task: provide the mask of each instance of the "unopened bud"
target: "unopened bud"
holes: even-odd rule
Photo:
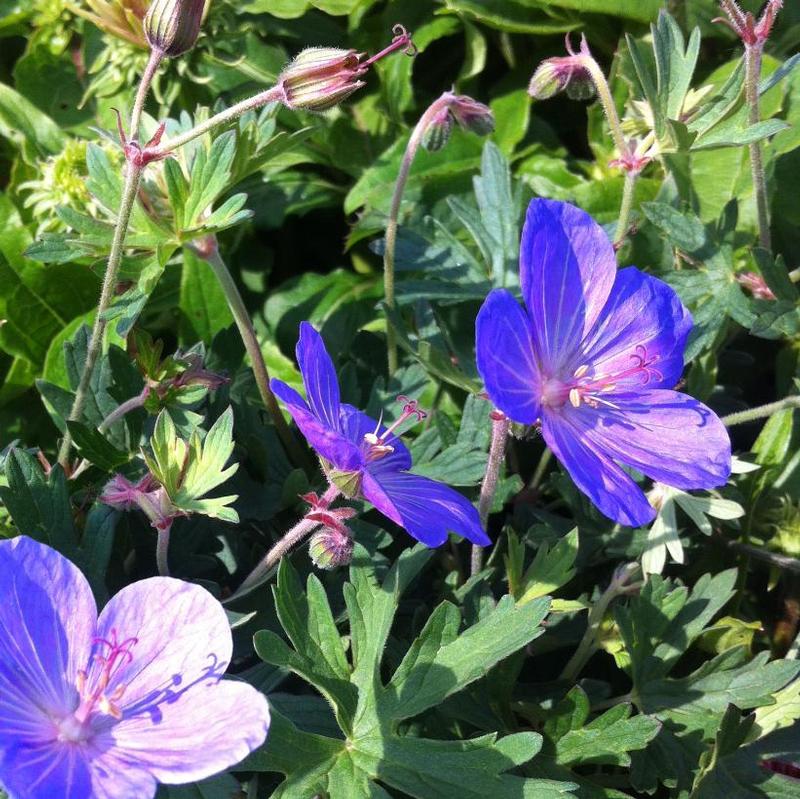
[[[430,151],[435,151],[444,147],[448,141],[455,121],[464,129],[482,136],[492,133],[494,129],[494,119],[491,109],[487,106],[474,100],[468,96],[446,92],[427,110],[426,115],[435,111],[427,123],[423,134],[422,145]]]
[[[453,123],[453,118],[450,112],[449,108],[441,108],[434,116],[427,125],[423,134],[422,144],[427,150],[432,152],[440,150],[446,145],[449,140],[452,131]]]
[[[564,90],[571,99],[582,100],[591,99],[597,91],[586,64],[587,60],[592,58],[586,40],[582,36],[581,47],[577,53],[573,50],[568,36],[565,44],[569,55],[565,57],[555,57],[547,59],[541,63],[534,73],[529,84],[528,93],[534,98],[540,100],[548,99]]]
[[[144,32],[150,47],[168,57],[176,57],[191,49],[194,45],[198,37],[203,17],[205,0],[153,0],[144,19]]]
[[[334,107],[364,85],[364,81],[359,79],[368,69],[361,63],[357,51],[332,48],[308,48],[299,53],[279,76],[279,82],[284,88],[286,105],[291,108],[315,111],[325,111]]]
[[[461,95],[455,97],[450,109],[453,116],[460,125],[465,129],[481,136],[491,135],[495,128],[494,116],[490,108],[484,104],[476,101],[469,96]]]
[[[326,570],[349,564],[352,559],[354,547],[353,538],[346,529],[324,528],[312,536],[309,543],[309,554],[314,565],[318,568]]]

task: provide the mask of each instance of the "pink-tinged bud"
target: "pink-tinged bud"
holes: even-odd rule
[[[495,122],[493,114],[489,107],[465,95],[455,96],[450,108],[451,113],[461,127],[483,137],[490,134],[495,130]]]
[[[324,528],[312,536],[309,543],[309,555],[314,565],[318,568],[328,570],[349,564],[352,559],[354,547],[353,539],[347,529]]]
[[[195,44],[199,34],[204,12],[205,0],[153,0],[144,19],[144,32],[150,47],[168,57],[176,57],[191,49]]]
[[[425,149],[432,152],[440,150],[446,145],[449,140],[453,126],[453,118],[448,107],[443,107],[437,112],[429,122],[424,131],[422,140],[422,144]]]
[[[202,357],[196,353],[192,353],[179,358],[183,363],[187,364],[187,369],[171,381],[172,388],[181,388],[189,386],[202,386],[210,390],[214,390],[230,382],[228,377],[205,369]]]
[[[403,50],[410,55],[417,53],[409,34],[401,25],[394,25],[392,41],[385,49],[368,59],[362,61],[364,54],[337,48],[308,48],[300,52],[279,75],[278,83],[284,90],[284,102],[289,108],[320,112],[333,108],[365,84],[361,79],[375,62],[398,50]]]
[[[423,132],[422,145],[431,152],[442,149],[448,141],[455,121],[464,129],[482,136],[490,134],[494,129],[494,118],[490,108],[468,96],[446,92],[430,106],[425,116],[432,115],[428,120]]]
[[[283,86],[286,104],[289,108],[313,111],[325,111],[334,107],[366,83],[359,78],[368,70],[361,63],[359,54],[354,50],[345,50],[333,48],[308,48],[299,53],[279,76],[279,83]]]
[[[529,84],[528,93],[534,98],[540,100],[548,99],[564,90],[571,99],[582,100],[592,99],[596,91],[590,72],[586,66],[587,60],[592,58],[585,37],[581,36],[581,45],[577,54],[572,48],[569,36],[566,37],[566,48],[569,55],[565,57],[553,57],[542,62],[534,73]]]
[[[115,475],[109,482],[100,496],[99,501],[118,510],[128,510],[139,505],[142,495],[155,491],[160,486],[148,472],[136,485],[120,474]]]
[[[736,276],[737,282],[744,287],[749,290],[753,297],[757,299],[773,301],[777,299],[773,292],[766,283],[763,277],[753,272],[746,272]]]

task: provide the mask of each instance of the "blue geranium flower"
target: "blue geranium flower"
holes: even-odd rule
[[[477,511],[467,499],[447,485],[409,472],[412,462],[410,453],[394,433],[409,417],[423,415],[414,402],[405,400],[404,411],[398,420],[388,428],[352,406],[341,402],[337,376],[331,359],[318,332],[305,321],[301,326],[296,352],[308,400],[278,378],[271,381],[271,389],[286,406],[302,433],[321,458],[326,475],[348,496],[359,496],[369,501],[388,518],[405,528],[414,538],[429,546],[439,546],[445,542],[450,531],[460,535],[479,545],[488,545],[491,541],[482,529]]]
[[[731,471],[731,447],[726,428],[707,406],[673,389],[681,377],[685,344],[693,320],[669,285],[632,267],[617,271],[613,246],[601,227],[585,212],[567,203],[535,199],[529,207],[521,241],[520,280],[527,313],[507,290],[495,290],[488,296],[477,317],[477,363],[489,396],[499,410],[521,424],[539,423],[546,442],[578,486],[606,516],[625,525],[640,525],[653,520],[655,512],[638,486],[618,464],[625,464],[664,484],[681,489],[706,489],[724,485]]]

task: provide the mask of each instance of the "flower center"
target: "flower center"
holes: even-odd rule
[[[375,432],[365,434],[363,438],[367,448],[365,461],[370,462],[384,457],[394,451],[394,447],[386,443],[387,439],[407,420],[412,417],[416,417],[416,421],[420,422],[427,417],[426,413],[420,409],[416,400],[412,400],[403,395],[397,396],[397,401],[404,404],[403,410],[399,418],[393,423],[379,436],[377,432],[380,428],[380,420]]]
[[[587,364],[579,366],[567,381],[552,377],[543,383],[541,401],[544,406],[552,408],[560,408],[569,400],[570,404],[577,409],[582,403],[595,409],[602,405],[613,408],[618,407],[601,396],[616,390],[621,382],[636,378],[641,386],[648,384],[651,379],[662,380],[664,376],[652,366],[658,359],[658,355],[649,355],[645,346],[637,345],[634,352],[629,355],[631,363],[629,367],[610,374],[596,373],[589,374],[590,368]]]
[[[86,669],[79,670],[76,685],[80,699],[79,705],[74,712],[58,724],[59,740],[75,742],[85,740],[90,734],[89,722],[93,714],[100,713],[119,719],[123,716],[118,704],[127,686],[119,681],[114,685],[114,679],[121,667],[132,661],[133,657],[130,650],[138,642],[137,638],[128,638],[120,641],[116,630],[112,628],[110,639],[95,638],[93,644],[96,649],[91,656]]]

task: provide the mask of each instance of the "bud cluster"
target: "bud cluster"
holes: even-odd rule
[[[431,107],[432,113],[424,128],[422,144],[428,151],[437,151],[443,148],[449,140],[455,121],[463,129],[481,136],[489,135],[494,131],[495,125],[493,113],[489,107],[465,95],[456,95],[451,92],[446,92]]]

